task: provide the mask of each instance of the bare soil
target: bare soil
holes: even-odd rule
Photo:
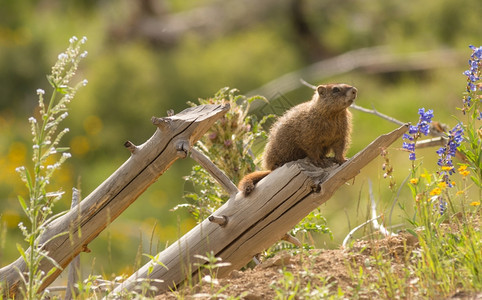
[[[321,287],[328,295],[339,295],[344,299],[388,299],[382,289],[366,288],[372,284],[376,287],[385,282],[379,278],[383,273],[377,263],[376,257],[389,262],[389,272],[393,272],[402,277],[406,269],[405,262],[409,253],[418,246],[416,238],[408,234],[403,234],[375,241],[358,241],[349,249],[341,249],[329,250],[317,249],[305,251],[279,253],[275,257],[263,260],[260,264],[253,268],[242,271],[233,271],[228,277],[212,280],[207,280],[191,288],[185,288],[179,291],[160,295],[155,299],[225,299],[231,296],[249,300],[274,299],[276,295],[276,287],[280,287],[286,291],[296,287],[283,284],[288,284],[284,273],[289,272],[294,276],[293,285],[297,282],[301,285],[296,288],[300,291],[308,285],[311,291]],[[482,293],[476,293],[460,291],[446,299],[482,299]],[[363,288],[361,288],[359,282],[361,277],[363,282]],[[423,299],[423,295],[415,298]],[[412,290],[409,294],[416,295]],[[286,300],[288,295],[284,294]]]

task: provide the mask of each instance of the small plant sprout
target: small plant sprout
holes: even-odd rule
[[[202,283],[206,283],[210,284],[211,292],[213,292],[215,286],[219,285],[219,281],[217,279],[217,272],[219,268],[228,266],[232,265],[228,262],[222,262],[221,258],[215,256],[213,252],[211,251],[204,256],[200,255],[194,255],[195,258],[205,261],[205,263],[194,263],[199,269],[199,274],[204,276],[200,279]]]
[[[40,243],[38,238],[46,229],[47,224],[58,216],[52,216],[52,207],[63,195],[63,191],[48,191],[48,187],[54,174],[71,155],[68,148],[59,146],[64,135],[69,132],[69,128],[59,129],[60,123],[68,117],[68,104],[74,97],[79,87],[85,85],[83,81],[73,85],[72,81],[82,58],[86,57],[87,51],[81,52],[81,47],[86,41],[86,37],[79,40],[75,37],[71,37],[67,50],[58,55],[58,59],[52,69],[52,73],[46,77],[53,88],[49,101],[45,104],[44,97],[47,93],[42,89],[37,89],[39,108],[39,115],[28,119],[33,137],[32,156],[33,165],[31,167],[21,166],[16,169],[28,190],[28,199],[18,196],[19,202],[29,221],[28,226],[20,222],[19,226],[30,249],[26,250],[18,243],[17,248],[25,262],[28,270],[21,275],[24,285],[21,289],[24,297],[28,299],[42,299],[44,295],[40,291],[41,286],[47,277],[60,267],[55,261],[49,258],[49,254]],[[55,267],[46,273],[39,269],[42,259],[48,259]]]

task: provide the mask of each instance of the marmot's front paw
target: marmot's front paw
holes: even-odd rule
[[[254,190],[255,186],[253,183],[254,182],[246,182],[242,187],[242,191],[245,197],[246,196],[247,196]]]

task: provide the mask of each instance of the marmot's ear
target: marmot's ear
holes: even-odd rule
[[[327,89],[325,85],[320,85],[317,87],[317,91],[319,95],[321,95],[325,94]]]

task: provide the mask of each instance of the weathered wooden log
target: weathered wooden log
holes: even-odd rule
[[[194,266],[206,263],[195,256],[211,252],[225,262],[229,262],[231,266],[220,268],[217,275],[222,276],[247,264],[253,257],[281,239],[285,234],[314,209],[328,200],[340,186],[357,175],[361,169],[380,154],[382,148],[386,148],[401,136],[408,128],[404,125],[388,134],[379,137],[351,159],[340,166],[336,164],[328,168],[322,169],[314,167],[305,160],[289,163],[277,169],[258,183],[254,191],[246,198],[239,192],[213,214],[214,218],[206,219],[170,246],[156,256],[154,260],[145,265],[114,290],[114,296],[122,297],[123,293],[136,290],[142,280],[151,281],[151,285],[158,289],[151,294],[160,293],[177,287],[187,280],[196,281],[199,277],[199,270]],[[211,220],[226,220],[221,225]]]
[[[73,208],[65,215],[49,224],[47,230],[39,239],[49,254],[63,269],[82,251],[87,249],[87,245],[131,204],[176,160],[187,155],[186,151],[209,129],[214,122],[227,112],[229,105],[203,105],[187,109],[176,115],[163,118],[152,118],[152,122],[158,127],[153,136],[142,145],[136,146],[129,142],[124,145],[132,152],[130,158],[77,206]],[[7,289],[2,292],[11,296],[16,295],[21,281],[19,272],[26,272],[26,264],[21,257],[16,261],[0,270],[0,282],[5,283]],[[46,273],[54,266],[47,260],[43,260],[39,269]],[[43,288],[47,287],[62,271],[58,270],[44,282]],[[52,237],[61,233],[68,233],[59,237],[52,239]]]
[[[64,300],[69,300],[74,299],[77,294],[77,289],[75,285],[78,281],[79,277],[80,263],[80,256],[78,255],[69,263],[68,278],[67,287],[66,287]],[[80,190],[73,188],[72,191],[72,197],[71,208],[77,206],[80,201],[81,196],[80,194]]]

